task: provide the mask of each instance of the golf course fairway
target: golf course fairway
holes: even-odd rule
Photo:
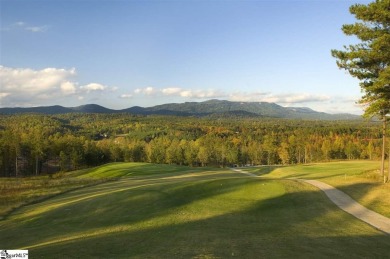
[[[226,169],[210,169],[136,163],[115,163],[84,172],[74,177],[117,177],[116,181],[111,181],[67,192],[39,202],[21,207],[0,221],[0,249],[27,249],[31,258],[232,258],[327,258],[331,257],[358,258],[387,257],[390,250],[390,237],[339,209],[318,189],[302,182],[284,178],[281,173],[275,177],[251,177]]]

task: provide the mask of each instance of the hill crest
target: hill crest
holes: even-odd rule
[[[328,120],[350,120],[362,118],[360,116],[349,114],[330,114],[316,111],[306,107],[284,107],[274,103],[260,102],[236,102],[212,99],[207,101],[201,102],[170,103],[148,107],[134,106],[130,108],[119,110],[114,110],[95,104],[88,104],[75,107],[65,107],[57,105],[53,106],[29,107],[23,108],[19,107],[13,108],[0,108],[0,114],[10,114],[33,113],[52,114],[75,113],[129,113],[137,115],[163,115],[186,116],[206,116],[237,117],[261,117],[280,118],[303,119]]]

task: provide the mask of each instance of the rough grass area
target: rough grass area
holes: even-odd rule
[[[327,258],[331,257],[344,258],[383,258],[387,256],[390,246],[390,236],[378,231],[337,208],[322,192],[311,186],[300,182],[283,179],[271,179],[251,177],[231,171],[217,170],[200,171],[189,168],[187,173],[179,173],[172,167],[162,167],[154,171],[153,166],[145,165],[145,173],[150,175],[143,178],[142,168],[138,168],[141,175],[134,177],[123,177],[118,180],[84,188],[62,194],[38,203],[23,207],[10,215],[7,219],[0,221],[0,244],[6,249],[28,249],[31,258],[214,258]],[[122,175],[126,170],[126,164],[116,164]],[[143,165],[128,164],[127,173],[131,173],[132,169]],[[110,174],[115,174],[115,165],[110,165]]]
[[[390,196],[390,183],[384,184],[378,169],[380,165],[378,161],[342,161],[340,162],[333,162],[304,165],[284,166],[257,167],[242,169],[249,171],[254,174],[261,175],[268,178],[288,178],[315,179],[329,184],[343,191],[349,195],[364,206],[390,218],[390,199],[386,198]]]
[[[13,210],[26,204],[33,203],[64,192],[75,189],[96,184],[103,182],[101,179],[83,179],[71,177],[54,175],[55,178],[44,176],[21,178],[0,178],[0,219],[4,217]]]

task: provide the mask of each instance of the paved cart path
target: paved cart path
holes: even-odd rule
[[[360,204],[354,200],[349,196],[343,192],[329,185],[319,181],[315,180],[302,180],[305,182],[315,186],[325,192],[329,199],[333,202],[340,208],[350,214],[374,227],[390,235],[390,219],[380,214],[368,209]]]
[[[324,192],[333,203],[334,203],[341,209],[374,227],[390,235],[390,219],[380,214],[368,209],[357,202],[350,197],[350,196],[328,184],[315,180],[294,179],[310,184],[318,188]],[[259,176],[237,169],[233,169],[233,171],[245,174],[251,176],[257,177]]]

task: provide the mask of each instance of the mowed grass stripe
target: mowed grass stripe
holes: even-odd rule
[[[107,178],[130,177],[144,177],[153,176],[153,177],[165,175],[178,175],[187,174],[193,172],[203,172],[208,170],[215,171],[215,168],[196,168],[184,166],[159,164],[143,163],[128,163],[118,162],[108,164],[98,167],[74,172],[73,175],[82,178]]]
[[[221,201],[227,202],[224,197],[224,192],[234,187],[237,183],[248,182],[244,179],[234,179],[237,181],[215,180],[206,180],[178,185],[173,185],[165,186],[161,189],[145,189],[146,185],[139,187],[145,190],[133,191],[131,200],[140,202],[142,200],[142,206],[137,205],[135,208],[127,208],[128,214],[123,212],[123,208],[120,208],[122,213],[112,212],[116,209],[108,209],[112,215],[106,223],[99,225],[107,225],[107,227],[102,227],[93,231],[86,231],[78,233],[71,237],[65,236],[57,240],[53,240],[33,246],[25,247],[25,249],[42,246],[49,244],[83,238],[122,232],[132,231],[142,225],[145,230],[151,227],[161,227],[179,223],[187,223],[202,220],[223,214],[241,210],[245,203],[237,204],[237,200],[229,201],[232,206],[226,211],[226,204],[220,205]],[[98,213],[107,213],[107,203],[103,200],[104,204],[100,204],[101,209]],[[138,212],[145,210],[153,209],[153,214],[142,213],[140,220]],[[240,201],[244,200],[248,201],[254,198],[242,197]],[[163,207],[164,210],[155,211],[157,207]],[[267,196],[275,195],[275,192],[269,192]],[[112,227],[110,227],[114,221],[118,222]],[[233,185],[227,188],[222,185]],[[148,196],[148,202],[145,201],[145,196]],[[124,197],[117,197],[114,199],[120,199]],[[203,192],[197,192],[200,188]],[[131,222],[137,224],[125,224]],[[192,192],[196,190],[196,195]],[[129,200],[126,196],[124,200]],[[193,207],[198,208],[194,211]],[[211,193],[210,188],[214,190]],[[282,188],[279,192],[283,192]],[[121,221],[124,217],[124,222]],[[94,201],[98,203],[101,201]]]
[[[220,171],[198,172],[180,177],[158,177],[154,179],[146,179],[127,177],[120,180],[64,194],[47,201],[22,208],[2,223],[0,230],[0,244],[8,249],[26,248],[34,258],[100,258],[104,257],[119,258],[213,258],[237,257],[241,258],[276,257],[324,258],[330,256],[357,257],[382,256],[388,253],[390,237],[355,219],[348,214],[341,211],[320,192],[313,187],[302,183],[283,179],[277,180],[248,177],[229,171]],[[33,216],[20,218],[21,214],[37,211]],[[52,205],[65,203],[62,207]]]

